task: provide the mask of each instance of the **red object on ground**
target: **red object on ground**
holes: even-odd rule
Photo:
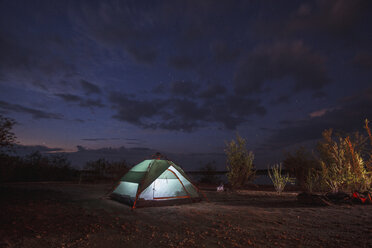
[[[362,203],[365,204],[363,203],[368,203],[372,204],[372,197],[370,192],[366,192],[362,194],[358,192],[354,192],[352,196],[353,199],[357,199],[358,200]]]

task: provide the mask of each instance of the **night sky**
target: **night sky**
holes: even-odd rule
[[[364,118],[372,118],[372,3],[368,1],[329,1],[189,1],[32,1],[2,0],[0,4],[0,114],[13,118],[18,122],[14,130],[21,145],[33,146],[38,145],[58,151],[92,150],[107,147],[146,148],[171,153],[222,154],[225,141],[232,139],[236,132],[247,139],[248,147],[256,153],[257,164],[266,169],[266,163],[279,162],[284,150],[312,143],[321,137],[322,130],[332,127],[347,132],[362,129]]]

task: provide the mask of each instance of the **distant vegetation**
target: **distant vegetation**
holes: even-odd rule
[[[104,159],[88,162],[85,167],[86,170],[82,172],[72,167],[70,161],[62,154],[52,154],[44,155],[39,152],[35,152],[23,157],[12,155],[8,152],[12,150],[13,145],[16,141],[16,136],[12,131],[15,121],[0,115],[0,182],[18,182],[41,181],[74,181],[81,180],[83,175],[89,175],[84,178],[86,181],[117,180],[129,169],[125,161],[117,162],[109,162]]]
[[[70,166],[70,162],[62,155],[43,156],[40,152],[35,152],[25,157],[13,156],[8,154],[16,140],[16,136],[12,131],[15,121],[0,115],[0,182],[29,181],[52,181],[71,180],[76,177],[77,171]]]
[[[62,155],[58,155],[44,156],[39,152],[35,152],[25,157],[12,156],[5,154],[0,154],[0,181],[3,182],[28,181],[68,181],[76,179],[78,175],[78,171],[70,166],[70,162]]]
[[[236,136],[236,140],[232,140],[226,144],[225,152],[227,157],[227,167],[228,171],[227,176],[229,183],[233,189],[241,188],[243,186],[248,182],[253,180],[255,175],[255,170],[253,169],[253,165],[254,155],[252,151],[248,151],[246,147],[246,140],[237,134]]]
[[[99,160],[87,162],[85,166],[85,172],[83,171],[80,177],[80,181],[95,181],[93,182],[102,181],[117,181],[129,170],[129,166],[125,160],[116,162],[110,162],[103,158],[100,158]]]

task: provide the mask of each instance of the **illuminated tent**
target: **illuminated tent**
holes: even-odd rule
[[[158,159],[145,160],[132,168],[121,179],[118,185],[111,194],[111,198],[129,204],[134,208],[137,206],[156,205],[160,204],[165,205],[176,202],[192,202],[200,200],[199,191],[197,187],[193,185],[188,177],[180,167],[168,160],[157,158]]]

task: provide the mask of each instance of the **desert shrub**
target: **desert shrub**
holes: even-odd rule
[[[273,183],[276,190],[278,194],[282,194],[281,193],[284,189],[287,183],[292,181],[288,174],[284,175],[282,173],[282,164],[280,163],[281,164],[276,164],[270,169],[268,169],[268,174]]]
[[[227,176],[229,182],[232,188],[235,189],[243,186],[247,182],[253,180],[255,173],[253,166],[254,155],[252,151],[248,151],[246,147],[246,140],[237,134],[236,137],[236,141],[232,140],[226,143],[225,151],[227,158],[227,167],[228,171]]]
[[[340,136],[336,138],[332,138],[332,129],[323,131],[323,140],[318,143],[317,149],[319,154],[321,167],[321,176],[322,180],[332,192],[345,191],[352,191],[356,190],[361,191],[365,191],[371,187],[371,174],[364,165],[364,162],[357,149],[356,143],[352,141],[348,135],[346,138]]]
[[[312,193],[315,191],[323,191],[325,187],[324,186],[323,182],[321,179],[321,170],[319,170],[312,168],[307,171],[307,174],[302,185],[302,188],[305,192]]]
[[[300,147],[299,149],[292,153],[287,153],[283,163],[284,168],[288,171],[290,176],[296,178],[297,185],[301,186],[304,190],[308,191],[309,187],[313,189],[314,180],[317,176],[318,172],[321,168],[320,164],[316,157],[311,153],[307,152],[304,147]]]

